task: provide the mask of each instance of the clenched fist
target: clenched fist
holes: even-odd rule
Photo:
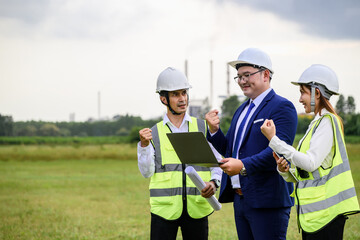
[[[261,127],[260,126],[261,131],[266,138],[270,141],[276,134],[276,128],[274,123],[273,120],[270,120],[266,119]]]
[[[205,115],[205,118],[208,124],[210,132],[213,133],[217,132],[219,130],[220,120],[218,115],[219,111],[215,109],[209,112]]]
[[[148,128],[144,128],[139,131],[139,135],[141,143],[141,147],[145,147],[149,145],[150,141],[151,139],[152,141],[152,130]]]

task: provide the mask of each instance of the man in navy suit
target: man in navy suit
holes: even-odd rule
[[[220,122],[217,109],[210,111],[205,117],[209,126],[208,140],[225,158],[221,167],[223,171],[219,199],[221,203],[234,202],[235,222],[239,239],[286,239],[286,235],[291,208],[294,203],[293,198],[289,196],[293,191],[293,184],[285,182],[278,172],[272,151],[268,146],[269,142],[262,134],[260,128],[265,119],[273,119],[277,127],[277,136],[291,145],[295,136],[297,124],[297,113],[292,103],[286,99],[276,94],[270,85],[273,73],[271,59],[265,52],[255,48],[248,48],[241,53],[236,61],[231,61],[230,65],[237,69],[237,75],[236,80],[244,94],[249,99],[238,108],[233,117],[229,130],[225,136],[219,126]]]

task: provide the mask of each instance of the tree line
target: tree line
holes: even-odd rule
[[[160,118],[148,120],[143,120],[140,116],[122,115],[116,115],[111,120],[103,121],[68,122],[56,122],[34,121],[20,121],[14,122],[12,116],[0,115],[0,136],[61,136],[65,137],[76,136],[80,137],[93,136],[129,136],[135,140],[137,138],[139,129],[152,126],[162,119]],[[360,114],[355,113],[356,106],[354,98],[350,96],[347,99],[341,94],[336,104],[336,110],[343,120],[345,134],[348,135],[360,136]],[[224,100],[221,109],[221,127],[225,133],[229,127],[233,115],[235,111],[242,102],[234,95]],[[306,130],[313,117],[312,115],[299,115],[298,120],[297,133],[303,134]]]
[[[113,120],[76,122],[56,122],[34,121],[20,121],[14,122],[11,116],[5,116],[0,114],[0,136],[59,136],[64,137],[75,136],[79,137],[96,136],[127,136],[134,132],[137,134],[138,129],[142,127],[151,127],[161,119],[143,120],[141,117],[128,115],[116,115],[111,119]]]

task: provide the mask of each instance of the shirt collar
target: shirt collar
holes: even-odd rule
[[[323,108],[322,110],[321,108],[321,115],[319,114],[320,112],[319,112],[315,115],[314,120],[318,120],[320,118],[324,115],[330,112],[325,109],[327,108]]]
[[[191,123],[192,121],[190,115],[186,112],[185,111],[185,115],[182,122],[180,126],[180,129],[186,122],[190,122]],[[166,113],[165,114],[163,118],[163,123],[164,125],[168,123],[172,125],[173,126],[174,126],[169,119]]]
[[[272,89],[273,88],[268,88],[267,90],[262,93],[253,100],[249,101],[254,103],[256,107],[260,105],[263,100],[268,94]]]

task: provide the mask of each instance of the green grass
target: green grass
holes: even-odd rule
[[[136,159],[136,150],[134,146],[135,145],[125,144],[118,145],[114,144],[106,144],[102,145],[34,145],[25,146],[21,145],[10,145],[0,146],[0,161],[8,161],[12,160],[23,161],[34,161],[43,160],[47,161],[56,160],[70,160],[68,159],[76,160],[99,159],[115,159],[119,160],[130,159]]]
[[[0,218],[2,223],[0,227],[0,239],[130,239],[134,238],[145,239],[146,232],[138,231],[147,227],[148,223],[146,217],[148,212],[147,201],[147,183],[138,172],[135,161],[125,160],[121,161],[107,160],[70,160],[66,161],[56,160],[54,161],[42,161],[32,162],[16,161],[0,162]]]
[[[149,239],[150,224],[148,179],[144,179],[138,171],[135,146],[125,145],[106,145],[102,146],[82,146],[75,148],[71,146],[17,146],[17,153],[12,155],[15,146],[0,146],[0,210],[0,239],[18,240],[47,239]],[[209,217],[210,239],[237,239],[233,213],[232,204],[223,204],[222,209],[214,213]],[[360,196],[360,145],[350,145],[348,147],[352,170],[358,196]],[[360,239],[360,215],[351,216],[346,224],[345,239]],[[293,240],[301,239],[300,235],[297,230],[295,213],[292,211],[288,232],[288,239]],[[179,230],[179,240],[181,235]]]

